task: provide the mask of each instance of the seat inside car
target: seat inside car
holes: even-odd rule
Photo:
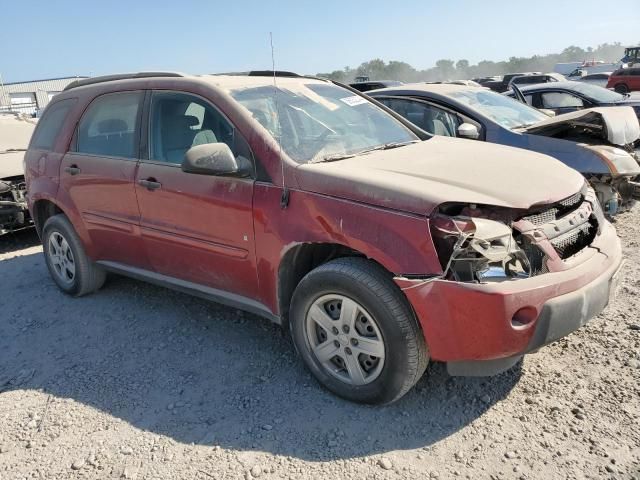
[[[442,136],[454,136],[448,129],[444,122],[438,118],[438,112],[434,109],[428,108],[424,110],[423,117],[423,123],[427,131],[435,135]]]
[[[185,154],[192,146],[207,143],[213,143],[217,142],[216,136],[211,129],[204,128],[200,129],[195,128],[202,122],[196,116],[185,114],[191,102],[165,100],[161,104],[156,114],[156,125],[155,130],[158,140],[154,144],[154,158],[176,164],[181,164]]]
[[[97,123],[96,128],[96,135],[89,132],[82,134],[85,139],[84,150],[88,153],[99,154],[103,152],[109,152],[110,155],[120,157],[127,157],[131,155],[133,151],[134,141],[134,133],[123,119],[112,118],[103,120]]]

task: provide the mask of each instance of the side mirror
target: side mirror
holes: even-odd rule
[[[550,117],[554,117],[556,116],[556,112],[552,110],[548,109],[539,109],[539,111],[546,115]]]
[[[457,131],[458,137],[463,138],[476,140],[480,138],[480,133],[478,129],[475,125],[468,123],[464,123],[459,126]]]
[[[185,154],[181,167],[182,171],[188,173],[204,175],[221,176],[246,177],[251,174],[251,165],[250,161],[240,156],[236,158],[229,147],[224,143],[210,143],[191,147]]]

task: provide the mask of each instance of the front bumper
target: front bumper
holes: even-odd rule
[[[438,279],[424,281],[396,278],[396,282],[404,292],[412,305],[420,322],[433,360],[447,362],[450,373],[460,375],[491,375],[506,369],[516,363],[522,355],[535,350],[576,330],[602,311],[609,302],[610,294],[622,261],[621,245],[614,229],[609,223],[605,223],[601,233],[592,244],[577,255],[564,261],[569,268],[559,272],[541,274],[531,278],[484,284],[461,283]],[[518,315],[523,311],[527,312],[528,322],[523,325]]]

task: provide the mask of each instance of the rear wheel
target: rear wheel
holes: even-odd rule
[[[629,89],[627,85],[625,84],[617,84],[614,88],[615,91],[621,94],[625,94],[629,93]]]
[[[60,289],[71,295],[80,296],[96,291],[103,285],[106,277],[105,271],[89,259],[84,251],[80,240],[73,227],[66,216],[60,214],[50,217],[45,223],[42,236],[44,253],[47,266],[51,276]]]
[[[375,404],[391,403],[405,394],[421,377],[429,361],[424,337],[413,312],[406,299],[387,273],[378,265],[361,258],[345,258],[332,261],[317,268],[305,276],[296,289],[292,302],[290,327],[295,345],[307,366],[322,385],[341,397],[354,401]]]

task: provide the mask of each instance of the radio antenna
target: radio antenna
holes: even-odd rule
[[[282,125],[281,125],[279,108],[278,95],[277,79],[275,63],[275,57],[273,41],[273,33],[270,31],[270,41],[272,64],[273,77],[274,97],[278,122],[278,141],[281,167],[282,187],[283,189],[281,197],[280,205],[282,209],[286,209],[289,203],[289,191],[286,184],[285,175],[284,161],[282,157]]]

